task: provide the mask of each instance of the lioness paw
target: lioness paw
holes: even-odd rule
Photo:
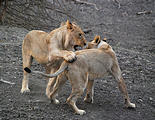
[[[60,103],[58,99],[51,99],[51,102],[55,104],[59,104]]]
[[[77,58],[76,59],[76,54],[73,52],[67,52],[69,53],[65,55],[64,58],[66,61],[70,62],[70,63],[75,61]]]
[[[60,103],[59,100],[55,99],[54,101],[53,99],[54,104],[59,104]]]
[[[21,93],[23,94],[24,93],[29,93],[30,91],[30,89],[28,88],[26,89],[21,89]]]
[[[137,106],[133,103],[129,103],[127,106],[127,108],[135,108]]]
[[[93,103],[93,98],[89,97],[85,97],[84,100],[84,102],[91,103]]]
[[[86,114],[85,110],[78,110],[76,113],[80,115],[82,115]]]

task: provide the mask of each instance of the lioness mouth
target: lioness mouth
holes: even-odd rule
[[[82,47],[78,45],[75,45],[74,48],[75,51],[80,50],[82,50]]]

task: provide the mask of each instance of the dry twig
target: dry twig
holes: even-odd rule
[[[8,0],[4,0],[4,10],[3,8],[2,12],[0,12],[0,21],[2,21],[5,13],[8,6]],[[1,0],[0,1],[0,6],[2,9],[3,3],[2,4],[3,1]]]
[[[151,14],[153,12],[151,11],[141,11],[143,12],[139,12],[135,13],[138,15],[145,14]]]
[[[118,5],[119,10],[121,6],[119,0],[112,0],[118,4]]]
[[[14,85],[16,83],[14,83],[7,81],[6,81],[2,79],[0,79],[0,83],[1,82],[8,84]]]
[[[78,0],[72,0],[80,4],[83,4],[95,6],[93,7],[98,11],[99,10],[96,5],[96,4],[84,1]]]

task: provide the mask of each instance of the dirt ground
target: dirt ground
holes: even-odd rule
[[[106,120],[155,120],[155,4],[154,0],[133,0],[131,3],[130,0],[119,0],[121,4],[117,2],[94,0],[100,10],[96,10],[94,17],[91,21],[95,21],[94,24],[87,23],[82,23],[79,25],[86,29],[90,28],[91,32],[85,35],[88,40],[93,39],[94,35],[97,34],[108,38],[108,42],[113,48],[116,53],[128,90],[131,101],[136,104],[136,109],[126,109],[124,106],[124,102],[122,96],[119,91],[117,84],[112,77],[108,77],[95,81],[95,88],[94,103],[90,104],[83,102],[84,95],[77,102],[78,107],[86,110],[86,115],[82,116],[74,114],[72,109],[66,104],[66,100],[72,90],[68,81],[59,97],[61,103],[57,105],[50,103],[45,94],[45,90],[47,82],[45,78],[30,76],[30,81],[29,85],[31,92],[26,94],[22,94],[20,93],[22,78],[22,61],[21,48],[23,39],[28,31],[24,28],[15,27],[0,25],[0,63],[1,69],[0,79],[16,83],[12,85],[0,82],[0,120],[30,120],[28,119],[37,120],[43,119],[48,120],[52,119],[57,120]],[[45,69],[36,62],[33,62],[32,69],[43,70]],[[146,14],[136,15],[137,12],[146,11],[152,11],[151,14]],[[91,7],[83,9],[92,9]]]

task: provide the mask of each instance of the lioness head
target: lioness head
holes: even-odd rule
[[[88,42],[88,44],[87,49],[98,48],[107,49],[110,45],[106,42],[106,38],[105,37],[102,41],[99,35],[98,35],[93,38],[95,39],[90,42]]]
[[[65,49],[75,51],[81,49],[85,46],[86,46],[86,40],[84,34],[84,33],[79,26],[74,23],[70,23],[67,19],[66,25],[67,29],[66,39],[64,45]]]

